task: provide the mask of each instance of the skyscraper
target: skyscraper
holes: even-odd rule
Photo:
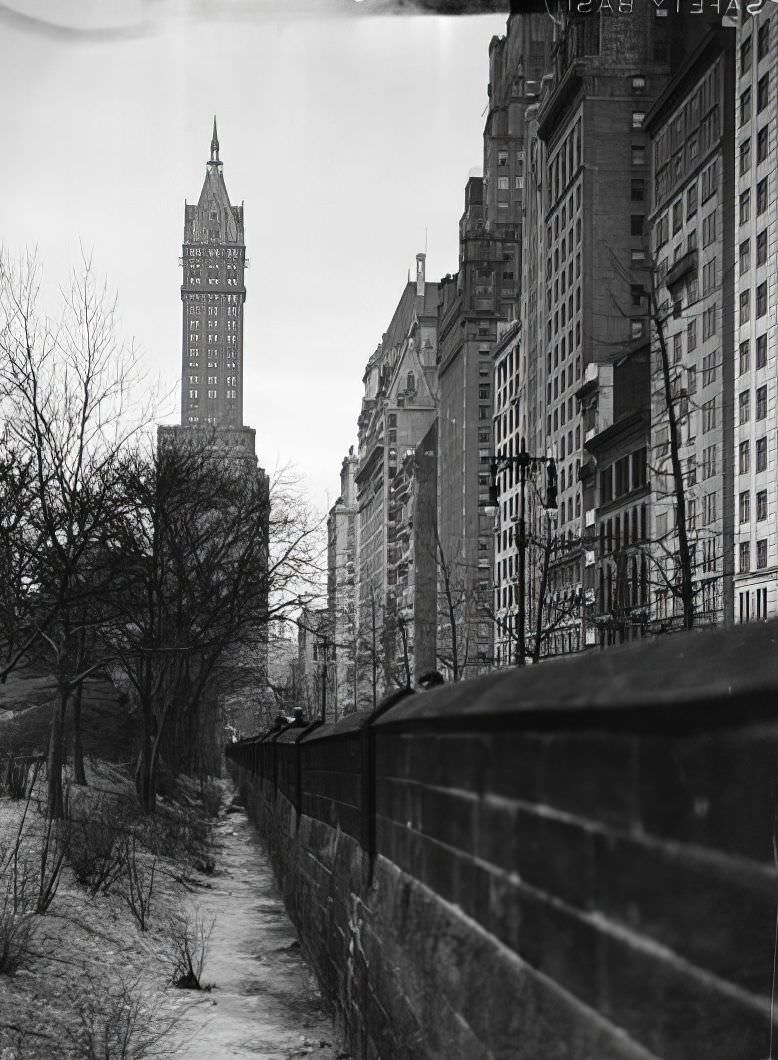
[[[182,298],[182,347],[181,426],[189,432],[215,431],[219,443],[255,460],[255,430],[243,425],[243,310],[246,294],[244,272],[248,264],[244,239],[243,205],[231,205],[224,178],[215,117],[212,138],[203,186],[196,205],[185,204],[184,235],[180,264],[183,268]],[[181,433],[180,428],[160,428],[160,438]]]

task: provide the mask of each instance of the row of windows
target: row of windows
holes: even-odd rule
[[[738,401],[739,417],[739,422],[741,425],[749,422],[751,409],[751,394],[749,389],[740,393]],[[767,385],[756,388],[756,420],[760,420],[766,418],[767,414]]]
[[[756,190],[756,215],[760,216],[766,211],[768,203],[768,177],[764,177],[757,185]],[[739,224],[742,225],[749,222],[751,215],[751,189],[746,189],[739,195]]]
[[[738,549],[739,561],[739,573],[748,573],[751,569],[751,551],[750,542],[744,541],[739,543]],[[767,567],[768,563],[768,558],[767,539],[761,539],[756,541],[756,569],[763,569]]]
[[[759,80],[757,84],[756,105],[756,110],[759,114],[767,107],[769,99],[769,72],[763,75]],[[743,91],[740,96],[739,111],[740,109],[740,122],[742,126],[751,120],[752,105],[752,92],[750,84]]]
[[[228,376],[224,378],[224,383],[228,386],[234,387],[237,386],[237,376]],[[219,382],[218,377],[209,375],[207,379],[208,386],[215,385]],[[189,384],[199,384],[199,375],[195,374],[191,374],[189,377]]]
[[[756,287],[755,314],[757,320],[766,315],[768,306],[767,293],[767,283],[766,281]],[[751,290],[748,289],[741,292],[739,298],[740,324],[746,323],[750,319],[751,301]]]
[[[755,590],[755,601],[754,616],[757,620],[768,617],[767,608],[767,587],[760,587]],[[739,592],[739,620],[741,623],[750,621],[751,615],[751,595],[750,591]],[[766,555],[765,557],[765,567],[766,565]]]
[[[199,400],[200,391],[197,389],[189,389],[189,399],[190,403],[197,403]],[[225,398],[228,400],[233,400],[237,398],[237,391],[234,389],[227,389],[224,393]],[[215,389],[207,389],[207,397],[209,400],[213,400],[217,398],[219,392]]]
[[[760,22],[757,34],[757,63],[766,57],[769,51],[770,21],[766,19]],[[741,44],[740,53],[740,68],[741,74],[749,73],[751,67],[753,54],[753,34],[749,34]]]
[[[769,142],[769,124],[765,124],[758,130],[756,140],[756,159],[758,165],[767,159]],[[750,136],[741,143],[739,150],[739,173],[742,177],[747,174],[751,166],[751,147],[752,141]]]
[[[602,521],[599,528],[600,554],[605,555],[619,550],[637,542],[646,540],[648,535],[647,508],[646,504],[641,504],[624,513]]]
[[[647,481],[647,448],[643,447],[630,454],[619,459],[613,464],[600,472],[600,504],[605,504],[645,485]]]
[[[748,272],[751,266],[751,239],[749,238],[742,241],[739,246],[739,274],[742,275]],[[767,230],[766,228],[757,234],[755,242],[756,244],[756,266],[760,267],[766,264],[767,258]]]
[[[750,522],[751,518],[751,492],[747,490],[739,493],[739,502],[738,507],[740,524],[745,524]],[[767,490],[760,490],[756,492],[756,522],[766,521],[768,513],[768,501]]]
[[[750,440],[746,439],[739,443],[738,452],[738,466],[739,474],[743,475],[750,473],[751,465],[751,461]],[[759,473],[767,470],[767,436],[756,439],[755,448],[755,471]]]
[[[716,157],[702,172],[699,185],[700,193],[698,201],[698,184],[697,177],[679,196],[673,204],[669,212],[665,212],[657,219],[654,229],[654,242],[656,251],[670,239],[670,224],[672,218],[672,235],[677,234],[683,226],[684,212],[684,201],[686,205],[686,218],[687,222],[697,214],[698,202],[706,203],[718,189],[718,161]],[[710,211],[703,220],[703,246],[709,246],[716,238],[716,211]],[[662,197],[657,192],[657,200],[660,201]],[[633,217],[633,228],[636,221]]]

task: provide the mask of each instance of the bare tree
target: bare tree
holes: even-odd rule
[[[172,771],[198,771],[205,745],[221,743],[213,681],[223,684],[241,650],[259,651],[268,622],[286,614],[319,588],[314,584],[319,568],[318,525],[296,498],[281,494],[274,505],[264,476],[220,452],[214,438],[161,447],[149,456],[134,452],[122,466],[123,515],[112,546],[116,571],[100,633],[132,688],[140,710],[142,730],[137,775],[139,799],[146,813],[154,812],[161,755]]]
[[[48,754],[48,815],[62,815],[63,732],[67,709],[82,681],[103,663],[87,654],[90,601],[103,575],[97,557],[115,511],[114,470],[123,447],[148,418],[148,410],[132,401],[139,375],[136,353],[117,338],[116,301],[97,281],[89,259],[62,293],[62,314],[56,322],[44,316],[39,309],[41,270],[34,256],[28,255],[17,265],[0,258],[0,398],[5,417],[3,507],[3,565],[11,571],[10,593],[3,597],[4,642],[0,681],[34,652],[46,655],[57,685],[57,701],[53,707]]]

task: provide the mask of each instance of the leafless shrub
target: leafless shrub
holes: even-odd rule
[[[28,955],[35,930],[34,914],[29,910],[17,906],[13,881],[6,877],[5,885],[0,892],[0,974],[13,975]]]
[[[180,915],[171,917],[167,923],[165,955],[170,972],[171,983],[178,988],[198,990],[202,989],[202,974],[207,954],[208,943],[215,924],[214,918],[207,922],[202,919],[199,911],[192,912],[186,911]]]
[[[156,873],[157,859],[153,856],[149,864],[139,846],[135,834],[131,834],[126,837],[123,853],[124,871],[121,887],[121,894],[139,926],[141,931],[146,931],[151,908]]]
[[[29,762],[24,758],[15,757],[12,753],[8,758],[4,772],[1,790],[5,790],[11,799],[18,800],[24,799],[27,793]]]
[[[69,847],[71,832],[71,822],[67,817],[59,819],[48,817],[45,823],[45,829],[41,838],[36,907],[37,914],[46,914],[57,892],[66,855]]]
[[[117,883],[125,868],[126,839],[123,823],[115,821],[102,805],[91,807],[88,814],[73,820],[68,853],[69,860],[76,880],[87,888],[92,898],[100,892],[107,893]]]
[[[161,1019],[145,1000],[138,981],[121,980],[108,988],[102,980],[89,979],[89,989],[80,994],[76,1002],[77,1028],[65,1030],[70,1043],[75,1048],[77,1060],[148,1060],[168,1055],[162,1046],[164,1039],[171,1029],[172,1023]]]

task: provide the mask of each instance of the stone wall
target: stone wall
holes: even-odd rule
[[[338,724],[288,729],[228,748],[251,813],[266,839],[290,914],[356,1059],[539,1060],[759,1059],[768,1056],[777,892],[773,841],[778,781],[778,623],[686,635],[506,672],[408,697],[372,717],[353,715]]]

